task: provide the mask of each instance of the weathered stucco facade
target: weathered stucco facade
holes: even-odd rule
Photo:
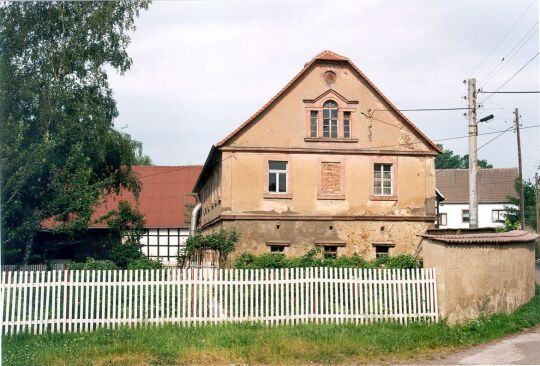
[[[461,234],[448,235],[443,228],[442,234],[432,233],[425,236],[422,253],[425,268],[435,268],[437,277],[437,290],[439,315],[450,323],[462,323],[472,319],[496,313],[510,313],[531,299],[535,292],[535,241],[538,236],[524,231],[514,231],[506,233],[467,233],[466,229]]]
[[[212,148],[195,188],[203,203],[199,225],[203,231],[221,226],[237,228],[241,236],[237,252],[248,251],[256,253],[268,252],[274,246],[283,246],[285,254],[300,255],[316,245],[337,247],[337,253],[359,253],[367,257],[375,257],[375,246],[387,246],[390,254],[411,253],[419,242],[418,236],[435,221],[435,179],[434,158],[439,149],[386,99],[378,89],[347,59],[326,50],[311,60],[295,78],[258,112],[236,130]],[[278,170],[272,170],[276,161]]]

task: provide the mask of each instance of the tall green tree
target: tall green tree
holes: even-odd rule
[[[104,2],[11,2],[0,7],[0,103],[1,165],[0,169],[2,245],[4,261],[30,260],[33,239],[45,220],[56,221],[54,231],[71,233],[86,229],[94,208],[105,193],[126,188],[137,194],[140,184],[130,166],[136,162],[138,143],[129,136],[114,129],[113,122],[118,113],[112,91],[108,84],[106,68],[122,74],[130,68],[132,61],[126,51],[139,12],[149,6],[147,0]]]
[[[525,225],[534,231],[536,228],[536,219],[537,221],[536,212],[535,187],[535,183],[529,180],[524,180],[523,185],[524,201]],[[507,213],[505,225],[509,227],[520,227],[520,197],[519,178],[516,178],[515,185],[516,198],[514,197],[508,197],[508,200],[511,205],[506,206],[505,209]]]
[[[469,156],[470,155],[466,154],[462,156],[458,154],[454,154],[452,150],[447,149],[443,149],[442,153],[436,156],[435,163],[435,169],[468,169],[469,165]],[[493,165],[487,162],[487,160],[482,159],[478,159],[477,162],[479,168],[493,168]],[[439,144],[439,147],[443,148],[443,145]]]

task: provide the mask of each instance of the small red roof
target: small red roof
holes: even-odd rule
[[[421,236],[424,238],[450,244],[500,244],[517,243],[530,242],[534,241],[540,237],[540,235],[521,230],[514,230],[514,231],[498,233],[469,233],[459,234],[439,235],[427,234]]]
[[[192,197],[185,197],[186,192],[190,194],[203,166],[197,165],[191,166],[133,166],[134,171],[138,174],[142,187],[139,196],[139,210],[144,216],[146,228],[188,228],[184,215],[184,204],[194,204],[196,200]],[[134,206],[135,199],[132,193],[125,191],[118,195],[114,194],[108,195],[103,202],[95,211],[92,218],[93,222],[111,210],[116,209],[119,201],[126,200]],[[106,223],[91,223],[91,228],[106,228]]]

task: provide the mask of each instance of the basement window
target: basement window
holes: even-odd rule
[[[337,252],[338,246],[328,245],[327,245],[323,247],[323,256],[325,259],[336,258],[337,258]]]
[[[271,253],[284,253],[285,246],[281,245],[270,245],[269,248]]]
[[[384,256],[388,256],[390,247],[389,246],[381,245],[376,245],[375,247],[375,251],[376,257]]]

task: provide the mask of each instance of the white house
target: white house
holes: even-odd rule
[[[478,203],[478,227],[495,227],[503,225],[505,217],[505,206],[508,206],[508,196],[516,197],[514,186],[518,173],[518,168],[495,168],[491,169],[479,169],[477,181]],[[469,182],[467,169],[444,169],[436,171],[436,185],[438,190],[445,199],[439,203],[438,223],[440,228],[469,228],[469,209],[468,200]]]

